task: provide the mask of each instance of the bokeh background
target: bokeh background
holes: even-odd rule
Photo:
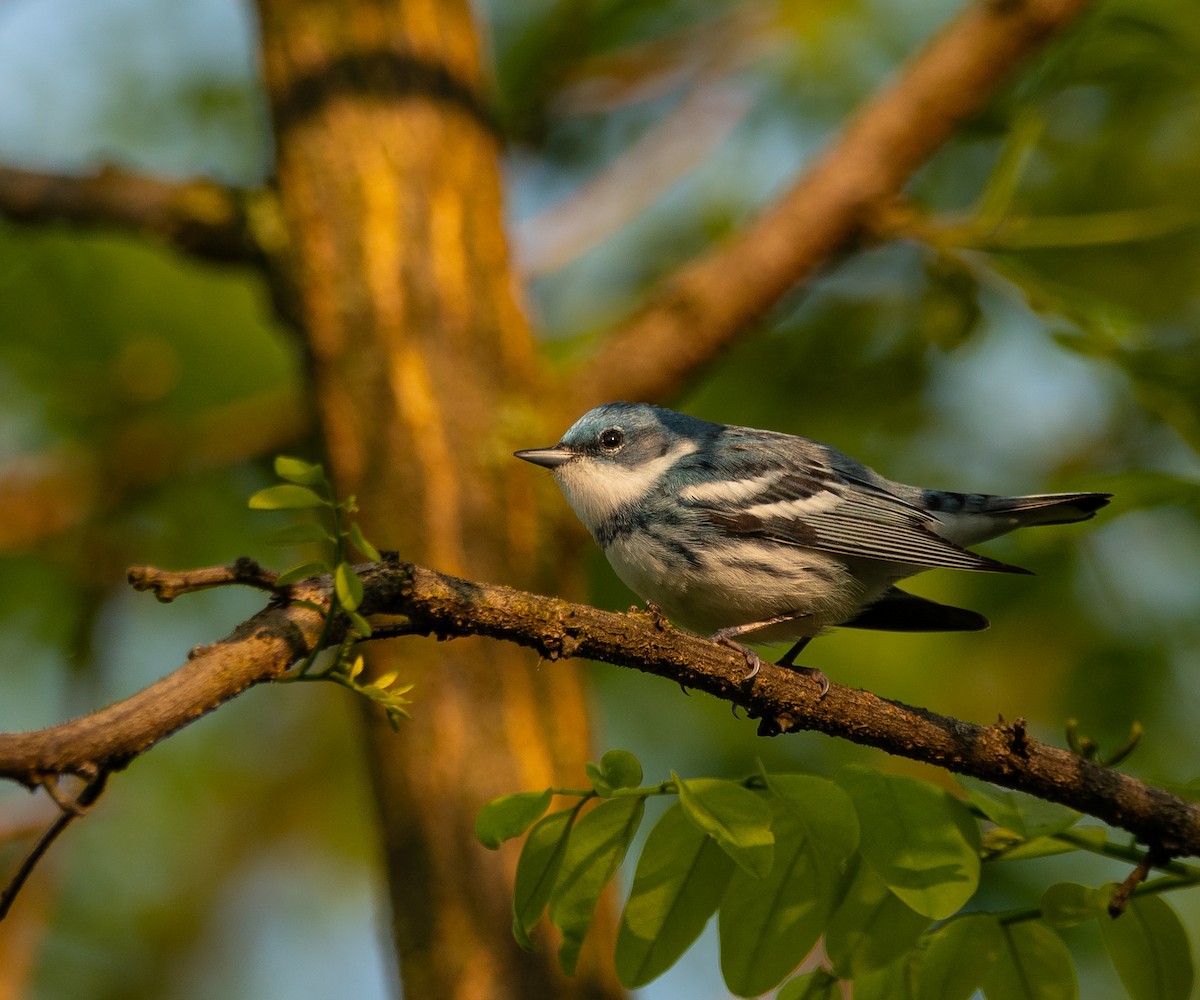
[[[839,681],[977,722],[1025,716],[1034,735],[1061,743],[1066,719],[1112,750],[1138,721],[1147,733],[1126,769],[1150,780],[1185,784],[1200,767],[1200,141],[1200,22],[1189,0],[1105,1],[1066,39],[1037,60],[920,173],[873,246],[844,259],[779,307],[676,406],[712,419],[792,431],[831,442],[898,480],[975,491],[1108,490],[1117,497],[1094,523],[1026,532],[988,545],[989,555],[1036,570],[1036,578],[933,572],[912,589],[987,613],[994,625],[986,634],[913,636],[844,632],[816,643],[805,658]],[[263,544],[276,520],[246,510],[245,497],[268,481],[275,452],[314,454],[300,351],[255,275],[192,261],[119,233],[0,222],[0,731],[45,726],[125,695],[181,664],[189,647],[220,637],[262,603],[254,594],[202,593],[164,607],[124,586],[126,565],[203,566],[246,554],[279,566],[290,557]],[[553,353],[584,352],[665,273],[746,221],[811,159],[856,106],[959,8],[946,0],[526,0],[477,4],[497,80],[496,109],[506,139],[510,221],[532,315]],[[0,998],[385,998],[395,975],[380,925],[380,863],[351,696],[339,689],[302,685],[252,691],[172,738],[116,778],[98,809],[55,847],[0,930]],[[257,77],[253,12],[235,0],[0,0],[0,164],[66,174],[114,163],[175,178],[203,175],[254,188],[269,178],[272,145]],[[843,762],[865,762],[947,783],[947,776],[810,733],[764,742],[724,704],[615,667],[545,664],[542,669],[593,672],[602,749],[621,746],[641,756],[649,776],[747,773],[756,763],[829,775]],[[1058,859],[990,866],[981,901],[995,907],[1029,905],[1050,880],[1119,880],[1125,871],[1095,861]],[[648,998],[723,997],[713,940],[707,935],[683,964],[643,992]],[[13,838],[50,815],[44,801],[0,788],[0,863],[7,872],[28,842]],[[1086,997],[1120,996],[1094,927],[1067,931]],[[601,607],[632,602],[597,556],[591,574]],[[1195,938],[1200,931],[1200,898],[1171,896]]]

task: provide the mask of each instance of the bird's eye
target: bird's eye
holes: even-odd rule
[[[599,437],[599,442],[604,449],[612,451],[617,449],[624,443],[624,434],[619,428],[609,428],[602,432]]]

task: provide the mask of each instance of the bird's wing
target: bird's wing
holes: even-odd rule
[[[694,485],[679,496],[709,521],[732,536],[755,537],[846,556],[906,565],[1020,573],[1030,572],[969,551],[937,535],[934,516],[889,491],[881,482],[874,482],[868,469],[859,475],[842,468],[835,469],[811,452],[804,462],[790,461],[788,473],[776,476],[752,474],[756,467],[747,461],[744,471],[726,462],[721,472],[734,474],[730,478]]]

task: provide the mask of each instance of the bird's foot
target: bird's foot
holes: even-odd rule
[[[818,668],[800,666],[781,661],[777,665],[811,678],[819,687],[818,700],[824,699],[830,688],[830,682],[826,675]]]
[[[816,668],[794,665],[794,659],[801,653],[811,640],[812,637],[805,637],[796,642],[780,661],[775,664],[805,675],[814,680],[819,686],[818,700],[824,699],[830,687],[830,682],[824,673]]]
[[[762,667],[762,660],[755,651],[727,636],[716,633],[711,639],[726,647],[742,654],[745,658],[748,670],[742,681],[748,681],[756,677]]]
[[[752,628],[759,628],[763,623],[758,623],[753,626],[737,626],[720,630],[708,638],[742,654],[746,659],[748,671],[742,680],[749,681],[756,677],[762,667],[762,661],[758,654],[748,647],[736,641],[733,636],[742,634]],[[792,660],[807,646],[811,636],[798,641],[776,665],[810,677],[819,687],[818,700],[823,699],[829,691],[830,681],[822,671],[816,668],[795,665]]]

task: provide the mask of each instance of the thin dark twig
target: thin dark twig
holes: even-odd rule
[[[103,792],[109,772],[101,771],[91,779],[74,799],[64,798],[52,777],[42,784],[60,808],[59,814],[42,834],[18,867],[12,878],[0,893],[0,922],[6,917],[13,903],[34,869],[50,847],[69,825],[84,814]]]
[[[1108,904],[1107,910],[1110,916],[1115,919],[1125,911],[1130,899],[1137,888],[1148,876],[1152,868],[1161,867],[1170,860],[1169,854],[1159,847],[1152,845],[1149,849],[1122,883],[1115,890]]]

